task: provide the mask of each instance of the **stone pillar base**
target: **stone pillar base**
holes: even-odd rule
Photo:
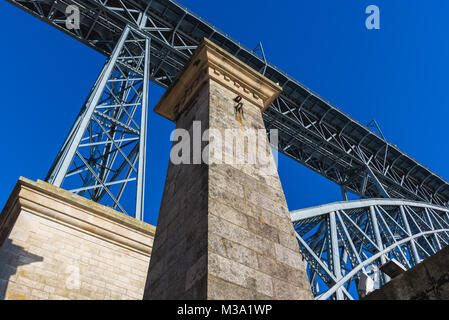
[[[148,266],[152,249],[155,228],[116,211],[41,181],[34,182],[24,178],[20,178],[0,216],[0,299],[142,299]]]
[[[173,147],[163,195],[144,299],[214,299],[233,300],[256,299],[288,299],[305,300],[313,298],[305,267],[300,254],[295,234],[262,117],[262,113],[280,93],[280,87],[208,40],[204,40],[185,69],[155,107],[156,112],[176,123],[177,132],[182,139]],[[208,148],[204,146],[209,133]],[[204,158],[198,157],[198,148]]]

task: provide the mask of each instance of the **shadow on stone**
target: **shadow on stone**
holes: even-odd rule
[[[11,239],[7,239],[3,245],[0,251],[0,300],[6,300],[6,292],[10,278],[16,274],[18,266],[27,265],[35,262],[39,262],[43,261],[43,257],[33,254],[27,251],[22,247],[12,243]]]

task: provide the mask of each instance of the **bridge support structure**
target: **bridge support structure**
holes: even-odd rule
[[[394,256],[408,268],[447,245],[445,222],[449,222],[449,214],[443,207],[449,207],[449,183],[386,140],[381,132],[377,134],[353,119],[326,100],[268,62],[263,54],[259,56],[173,0],[133,1],[35,0],[6,0],[16,6],[109,58],[47,176],[46,181],[140,219],[144,217],[143,197],[145,168],[146,126],[148,80],[166,88],[170,86],[194,53],[203,38],[207,38],[275,83],[279,83],[283,91],[262,114],[267,131],[274,129],[280,131],[278,151],[334,182],[342,188],[343,197],[348,200],[348,193],[376,200],[372,207],[353,208],[349,212],[331,207],[324,220],[322,215],[306,218],[293,215],[301,252],[306,257],[315,298],[353,298],[350,286],[358,280],[350,270],[361,270],[358,266],[378,266]],[[69,4],[80,8],[80,29],[69,29],[64,22]],[[396,209],[393,214],[379,204],[379,197],[410,200],[413,205],[393,205]],[[383,276],[380,285],[389,280]],[[302,213],[316,211],[305,209]],[[387,210],[386,216],[380,208]]]
[[[330,299],[341,300],[359,299],[358,288],[360,275],[364,272],[377,282],[377,289],[391,280],[387,275],[379,271],[381,266],[393,259],[408,270],[441,250],[441,248],[449,245],[449,229],[448,208],[421,202],[399,199],[363,199],[363,200],[339,202],[306,209],[292,211],[291,216],[299,243],[300,250],[306,262],[308,274],[315,299],[322,300]]]
[[[176,137],[183,137],[173,146],[156,232],[144,299],[312,299],[309,284],[298,248],[285,199],[263,122],[262,112],[280,92],[281,88],[211,42],[204,40],[186,68],[156,106],[155,111],[177,123]],[[258,146],[266,157],[266,162],[257,158],[253,163],[248,160],[253,155],[250,144],[252,138],[256,138]],[[178,145],[186,142],[187,148],[182,149],[182,156],[186,161],[176,164],[179,149]],[[197,160],[195,152],[190,153],[198,142],[201,147],[203,158]],[[225,137],[230,133],[234,134],[230,148]],[[237,151],[237,145],[245,146],[244,152]],[[251,136],[255,129],[262,131],[256,136]],[[207,149],[204,144],[205,140],[210,142]],[[195,126],[202,128],[200,132],[196,131]]]
[[[106,62],[46,178],[49,183],[108,206],[143,221],[144,207],[144,197],[148,107],[148,95],[150,78],[150,50],[151,38],[141,34],[137,29],[127,26],[124,30],[111,55]],[[121,201],[125,193],[127,201]]]
[[[109,208],[42,181],[35,182],[24,178],[20,178],[0,215],[0,300],[126,300],[138,300],[142,299],[155,230],[152,226]]]

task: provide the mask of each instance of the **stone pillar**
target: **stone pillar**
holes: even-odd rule
[[[155,112],[176,123],[177,133],[182,139],[174,144],[168,169],[145,291],[143,299],[312,299],[309,282],[298,246],[274,160],[265,131],[262,113],[281,92],[281,88],[208,40],[204,40],[185,69],[155,108]],[[258,151],[251,149],[254,137],[257,141]],[[261,150],[265,151],[265,162],[258,158]],[[232,144],[228,144],[226,134],[230,134]],[[179,147],[188,140],[187,148]],[[239,147],[244,146],[243,153],[239,152]],[[211,143],[207,148],[208,136]],[[185,160],[178,164],[180,158]]]
[[[49,184],[42,181],[34,182],[21,177],[0,216],[0,300],[5,299],[80,299],[84,300],[127,299],[142,300],[155,229],[154,227],[138,220]]]

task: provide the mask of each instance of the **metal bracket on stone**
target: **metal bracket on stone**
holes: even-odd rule
[[[238,121],[240,121],[245,118],[244,117],[243,103],[241,102],[242,98],[241,96],[237,96],[234,100],[235,104],[234,106],[235,112],[235,116]]]

